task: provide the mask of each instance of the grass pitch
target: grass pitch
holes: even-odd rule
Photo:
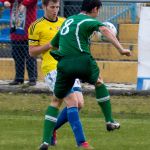
[[[80,114],[82,123],[84,128],[87,139],[93,147],[97,150],[150,150],[150,129],[149,131],[150,123],[150,97],[146,96],[143,97],[139,96],[113,96],[111,100],[112,104],[113,114],[117,121],[121,122],[121,129],[113,132],[107,132],[105,128],[103,116],[96,103],[95,98],[89,96],[85,96],[85,107],[81,110]],[[27,94],[19,94],[15,95],[6,93],[8,94],[0,94],[0,150],[37,150],[42,138],[42,132],[44,113],[46,108],[49,103],[50,97],[43,94],[39,95]],[[70,127],[67,123],[58,131],[58,146],[49,148],[55,150],[77,150],[75,140]]]

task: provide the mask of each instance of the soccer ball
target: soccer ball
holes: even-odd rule
[[[94,33],[92,35],[91,40],[94,41],[98,42],[103,41],[108,41],[106,37],[101,34],[102,33],[98,31],[94,31]],[[113,32],[116,37],[117,34],[117,30],[115,26],[110,22],[103,22],[103,24],[107,27]]]
[[[113,32],[116,37],[117,34],[117,30],[115,26],[113,26],[115,25],[110,22],[103,22],[104,26],[105,24],[106,26],[107,27]]]

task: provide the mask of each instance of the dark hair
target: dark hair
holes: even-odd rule
[[[102,5],[102,4],[100,0],[83,0],[82,4],[81,11],[91,12],[93,8],[98,7],[96,8],[100,8]]]
[[[46,6],[47,6],[49,2],[52,2],[56,3],[61,1],[59,0],[42,0],[42,4]]]

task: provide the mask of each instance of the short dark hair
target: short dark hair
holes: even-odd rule
[[[49,2],[52,2],[56,3],[61,1],[59,0],[42,0],[42,4],[46,6],[47,6]]]
[[[98,7],[96,8],[100,8],[102,5],[102,4],[100,0],[83,0],[82,4],[81,11],[91,12],[93,8]]]

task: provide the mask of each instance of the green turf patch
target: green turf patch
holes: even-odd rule
[[[95,147],[95,150],[148,150],[150,146],[150,137],[149,139],[150,132],[149,128],[150,124],[150,97],[146,96],[145,97],[135,96],[118,96],[112,97],[112,104],[113,114],[121,124],[121,129],[113,132],[106,132],[104,120],[101,112],[94,98],[89,96],[85,96],[85,107],[81,110],[80,114],[82,123],[84,128],[87,139],[91,145]],[[44,112],[46,108],[49,104],[51,97],[45,95],[23,94],[16,94],[18,95],[10,94],[0,94],[0,150],[5,150],[3,149],[12,150],[37,150],[41,142],[42,136],[42,130],[43,124]],[[57,150],[77,150],[75,140],[70,127],[67,123],[58,132],[58,146],[50,149]]]

